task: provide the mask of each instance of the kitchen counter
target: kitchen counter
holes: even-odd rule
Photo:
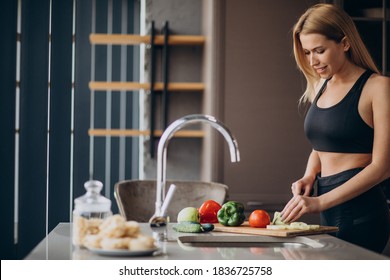
[[[380,254],[375,253],[326,234],[313,235],[289,238],[280,238],[263,236],[259,237],[254,235],[232,234],[212,231],[207,233],[195,234],[178,233],[172,230],[171,223],[168,228],[168,241],[160,242],[160,250],[155,252],[153,256],[132,256],[131,258],[143,259],[166,260],[203,260],[236,259],[248,260],[253,259],[276,260],[290,259],[313,260],[339,260],[343,259],[352,260],[360,259],[367,260],[389,260],[390,258]],[[73,247],[71,240],[72,225],[69,223],[61,223],[43,240],[37,245],[25,259],[30,260],[63,260],[76,259],[97,260],[104,259],[125,258],[127,257],[103,256],[95,254],[87,250]],[[265,242],[259,243],[236,244],[227,246],[220,243],[205,247],[201,244],[197,246],[191,246],[189,243],[177,241],[195,237],[204,238],[219,238],[227,240],[233,238],[242,238],[242,240],[262,240]],[[145,234],[154,235],[148,224],[141,223],[141,232]]]

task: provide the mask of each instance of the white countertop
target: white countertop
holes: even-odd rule
[[[276,260],[290,259],[313,260],[340,260],[342,259],[353,260],[361,259],[366,260],[371,260],[390,259],[383,255],[375,253],[326,234],[287,238],[263,237],[255,237],[252,235],[239,235],[246,240],[259,240],[259,238],[267,242],[277,242],[273,244],[281,244],[280,241],[287,242],[293,246],[261,246],[252,243],[248,246],[242,247],[194,247],[187,244],[180,244],[177,237],[186,236],[203,236],[204,238],[218,236],[222,238],[228,239],[232,236],[237,239],[237,234],[230,234],[212,231],[208,233],[192,234],[177,233],[171,229],[171,225],[169,225],[168,236],[168,241],[160,242],[160,250],[151,256],[127,256],[123,257],[113,256],[103,256],[95,254],[85,249],[76,248],[72,245],[71,238],[71,224],[67,223],[59,223],[42,242],[37,245],[25,259],[30,260],[62,260],[79,259],[96,260],[101,259],[128,258],[164,260],[208,260],[229,259],[248,260],[253,259]],[[141,224],[141,232],[152,235],[152,231],[148,224]],[[306,244],[309,246],[294,246],[294,244]]]

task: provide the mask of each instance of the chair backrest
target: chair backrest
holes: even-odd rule
[[[150,180],[129,180],[118,182],[114,188],[114,195],[116,199],[120,213],[127,220],[134,220],[140,222],[148,222],[155,212],[156,190],[156,181]],[[210,182],[188,181],[166,181],[167,190],[171,184],[176,184],[176,189],[167,212],[171,222],[176,222],[178,213],[185,207],[194,207],[199,208],[203,202],[210,199],[214,200],[222,205],[228,198],[228,187],[222,184]]]

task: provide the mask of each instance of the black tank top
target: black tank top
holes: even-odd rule
[[[372,153],[374,133],[373,129],[362,119],[358,111],[358,105],[362,90],[364,85],[373,72],[367,69],[359,78],[348,93],[339,103],[327,108],[319,108],[316,103],[324,90],[328,81],[327,79],[315,98],[307,113],[304,124],[305,133],[312,145],[313,149],[319,151],[345,153]]]

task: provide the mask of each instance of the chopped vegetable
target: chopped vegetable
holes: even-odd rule
[[[314,230],[319,228],[321,226],[314,224],[308,224],[303,222],[299,222],[285,223],[282,220],[281,213],[276,211],[274,214],[273,221],[272,219],[271,225],[267,226],[267,229],[279,230],[281,229],[300,230]]]
[[[307,230],[311,229],[309,228],[311,227],[307,224],[303,222],[292,222],[292,224],[291,222],[289,226],[288,224],[288,229]]]
[[[275,225],[271,224],[266,226],[267,229],[278,230],[283,230],[288,228],[288,225]]]
[[[281,213],[277,211],[274,214],[273,220],[272,220],[271,224],[274,225],[287,225],[287,224],[283,222]]]

